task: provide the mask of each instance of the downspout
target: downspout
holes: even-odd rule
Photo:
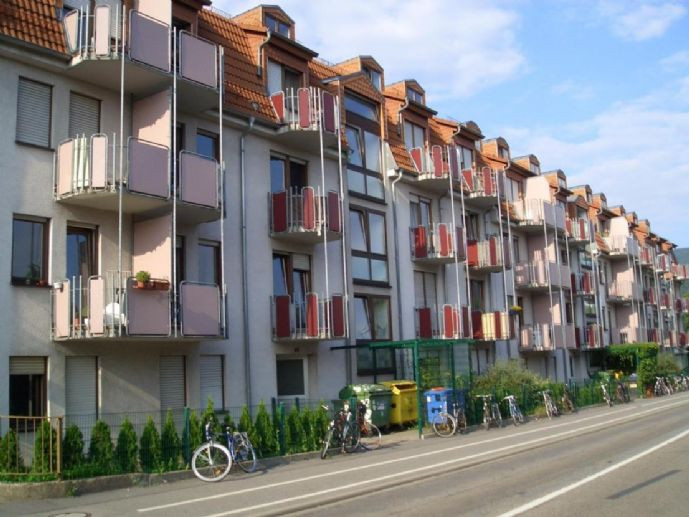
[[[250,347],[249,310],[248,287],[248,271],[246,211],[246,183],[245,160],[245,142],[247,134],[252,130],[255,122],[255,117],[251,116],[248,121],[248,125],[242,133],[240,137],[240,182],[241,204],[241,216],[240,225],[242,244],[242,286],[243,308],[243,329],[244,351],[245,383],[245,396],[246,404],[251,406],[251,380]]]
[[[511,225],[510,204],[506,194],[505,195],[507,208],[506,212],[507,218],[508,242],[508,248],[510,256],[511,268],[511,280],[513,301],[514,305],[517,305],[517,300],[515,282],[515,270],[516,266],[513,241],[511,229]],[[503,184],[504,186],[507,182],[506,170],[511,167],[511,158],[508,157],[506,166],[503,170]],[[508,340],[508,359],[511,359],[511,340]],[[508,325],[509,323],[509,307],[508,309]],[[519,339],[520,336],[515,335],[515,339]],[[517,350],[519,347],[518,340],[517,342]]]
[[[566,322],[564,294],[563,290],[562,273],[560,259],[560,250],[558,237],[557,220],[557,213],[556,209],[557,205],[557,195],[560,193],[561,189],[560,185],[558,184],[554,200],[552,207],[555,226],[555,238],[554,242],[555,246],[556,262],[558,270],[560,309],[561,333],[563,348],[563,366],[564,380],[567,381],[567,366],[566,337],[565,326]]]
[[[269,30],[267,33],[267,38],[259,45],[257,53],[257,75],[262,78],[263,72],[263,49],[270,41],[273,33]]]
[[[398,339],[402,340],[402,319],[401,296],[400,287],[401,289],[401,280],[399,264],[399,238],[397,213],[396,184],[403,178],[402,170],[398,168],[396,171],[398,174],[396,178],[391,184],[392,199],[393,219],[395,258],[397,264],[396,271],[397,308],[398,318]]]

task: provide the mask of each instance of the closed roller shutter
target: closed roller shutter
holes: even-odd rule
[[[23,78],[19,78],[16,129],[16,141],[46,147],[50,146],[52,86]]]
[[[71,356],[65,358],[65,381],[66,403],[66,415],[70,416],[79,415],[95,415],[97,412],[97,358],[94,356]]]
[[[209,396],[212,400],[215,408],[221,408],[224,406],[223,387],[223,356],[219,355],[202,355],[200,358],[200,386],[201,406],[206,406]]]
[[[160,356],[160,405],[162,412],[170,409],[183,408],[186,402],[185,389],[185,356]]]
[[[24,357],[10,357],[10,375],[41,375],[45,374],[46,366],[46,357],[26,356]]]
[[[96,99],[71,92],[70,95],[69,120],[69,136],[73,138],[80,135],[85,135],[89,137],[100,132],[100,101]]]

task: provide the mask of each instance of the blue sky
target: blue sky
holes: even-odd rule
[[[689,0],[416,0],[348,0],[344,2],[289,0],[278,2],[297,23],[297,38],[333,63],[358,54],[371,54],[384,66],[388,83],[404,78],[416,78],[427,91],[427,102],[443,116],[476,121],[487,137],[503,136],[509,142],[513,156],[531,153],[538,155],[544,170],[563,168],[571,185],[589,183],[595,192],[604,191],[610,205],[621,204],[650,221],[653,230],[681,246],[689,246]],[[257,4],[247,0],[214,0],[213,5],[235,15]]]

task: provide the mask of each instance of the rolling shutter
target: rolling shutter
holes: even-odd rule
[[[219,355],[200,355],[200,403],[201,407],[205,407],[209,397],[212,399],[214,408],[221,408],[224,406],[223,387],[223,356]]]
[[[65,383],[66,405],[65,412],[67,416],[82,415],[95,415],[97,412],[97,358],[94,356],[69,356],[65,358]]]
[[[70,95],[69,118],[69,137],[73,138],[83,134],[89,137],[100,132],[100,101],[96,99],[71,92]]]
[[[186,401],[185,378],[185,356],[160,356],[160,407],[163,412],[169,409],[184,408]]]
[[[52,86],[20,77],[18,88],[16,131],[16,141],[44,147],[50,147],[51,110],[52,98]]]
[[[45,374],[46,368],[46,357],[26,356],[23,357],[10,357],[10,375],[41,375]]]

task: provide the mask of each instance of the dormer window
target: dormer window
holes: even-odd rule
[[[510,157],[508,148],[502,147],[498,147],[498,151],[499,157],[505,160],[509,160]]]
[[[378,120],[378,110],[376,106],[357,97],[347,94],[345,97],[345,111],[356,114],[370,120],[377,122]]]
[[[425,145],[425,129],[422,127],[408,121],[404,121],[404,139],[406,148],[410,150],[416,148],[423,148]]]
[[[274,17],[269,15],[265,15],[265,25],[269,31],[280,34],[286,37],[290,37],[290,26]]]
[[[564,178],[560,177],[558,177],[558,183],[559,187],[565,189],[567,188],[566,181]]]
[[[299,72],[286,67],[279,63],[269,59],[267,65],[267,86],[269,95],[282,91],[287,95],[296,95],[296,90],[302,86],[302,74]],[[291,88],[292,92],[288,92]]]
[[[368,76],[374,86],[378,91],[382,91],[382,75],[379,71],[366,67],[363,68],[364,73]]]
[[[460,161],[460,170],[467,170],[472,169],[473,165],[473,150],[469,148],[462,146],[458,146],[459,155]]]
[[[534,163],[530,163],[530,171],[535,174],[538,175],[541,173],[540,166]]]
[[[423,94],[411,88],[407,88],[406,93],[407,98],[420,104],[424,104]]]
[[[592,201],[592,197],[590,193],[587,193],[586,196],[586,200],[588,204],[589,202],[589,205]]]

